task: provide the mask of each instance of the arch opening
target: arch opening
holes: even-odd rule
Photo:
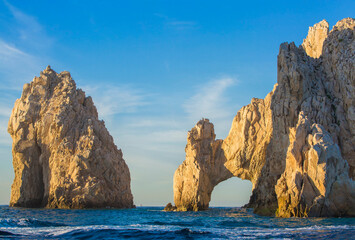
[[[237,177],[233,177],[221,182],[215,186],[211,194],[211,200],[209,204],[210,207],[241,207],[248,203],[251,195],[252,195],[252,185],[251,181],[247,180],[243,180]]]

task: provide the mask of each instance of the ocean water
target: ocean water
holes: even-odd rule
[[[76,210],[42,209],[11,208],[7,206],[0,206],[0,238],[13,239],[355,239],[355,218],[294,218],[286,219],[258,216],[253,214],[251,210],[238,208],[212,208],[208,211],[196,212],[164,212],[162,207],[139,207],[135,209],[118,210],[114,209],[96,210]]]

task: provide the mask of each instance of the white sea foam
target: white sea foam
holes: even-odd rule
[[[31,221],[33,222],[38,221],[37,219],[33,218],[0,218],[0,224],[2,225],[17,226],[23,226],[25,227],[31,225]]]
[[[290,239],[296,235],[298,236],[308,234],[330,232],[355,231],[355,225],[316,225],[301,227],[288,227],[284,228],[276,227],[271,228],[254,226],[248,226],[224,227],[217,224],[213,225],[214,221],[204,226],[193,226],[179,225],[178,221],[175,226],[172,222],[167,222],[168,225],[149,223],[139,223],[123,225],[93,225],[71,226],[48,226],[29,227],[29,225],[33,224],[32,221],[39,221],[34,218],[22,218],[16,219],[4,218],[0,218],[0,223],[6,223],[0,229],[0,230],[10,232],[10,233],[22,235],[23,237],[30,236],[33,238],[40,237],[56,238],[75,231],[79,231],[88,232],[98,230],[124,230],[126,231],[135,230],[157,232],[174,232],[188,228],[188,229],[194,233],[211,233],[222,238],[241,239],[250,239],[271,237],[275,238]],[[17,226],[12,226],[14,224]]]

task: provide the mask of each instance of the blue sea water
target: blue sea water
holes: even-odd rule
[[[250,209],[232,208],[212,208],[208,211],[194,212],[164,212],[162,207],[139,207],[135,209],[118,210],[114,209],[96,210],[77,210],[41,209],[11,208],[7,206],[0,206],[0,238],[13,239],[128,239],[256,239],[355,239],[355,218],[293,218],[287,219],[256,216]]]

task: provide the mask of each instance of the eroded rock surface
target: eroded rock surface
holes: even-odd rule
[[[322,53],[323,45],[324,41],[327,37],[329,32],[329,25],[327,21],[323,20],[312,27],[309,27],[307,38],[303,40],[302,46],[306,53],[311,57],[315,58],[319,58]]]
[[[130,172],[122,156],[122,151],[118,150],[103,121],[98,120],[98,114],[91,97],[86,97],[82,89],[77,89],[76,85],[69,72],[63,72],[58,74],[49,67],[44,71],[29,84],[25,84],[23,90],[21,98],[16,101],[8,125],[8,130],[13,140],[13,165],[15,173],[15,178],[12,184],[10,206],[60,208],[100,208],[104,207],[125,208],[134,207],[130,186]]]
[[[278,203],[277,215],[283,217],[300,216],[298,217],[315,216],[355,216],[355,182],[348,176],[349,166],[342,156],[338,145],[334,143],[330,134],[319,124],[312,124],[302,112],[299,115],[299,120],[295,128],[290,129],[290,144],[287,151],[285,172],[282,174],[275,187]]]
[[[224,166],[223,165],[224,161],[223,154],[221,156],[221,150],[220,146],[223,140],[215,140],[214,128],[212,123],[210,123],[208,119],[203,119],[196,124],[196,126],[189,131],[187,139],[188,143],[185,148],[186,154],[186,160],[179,167],[176,171],[174,177],[174,201],[179,211],[180,210],[194,210],[194,211],[207,209],[209,204],[213,187],[222,181],[231,177],[231,173],[227,170],[223,171]]]
[[[216,140],[212,124],[207,120],[200,121],[188,134],[185,160],[176,171],[174,177],[174,200],[178,210],[202,210],[208,208],[213,188],[220,182],[234,176],[250,180],[253,185],[252,195],[248,204],[256,213],[264,215],[275,215],[283,217],[296,216],[355,216],[354,195],[355,161],[355,21],[351,17],[338,22],[330,32],[327,21],[322,21],[309,29],[309,33],[302,45],[298,47],[293,43],[281,43],[278,59],[278,78],[273,90],[263,99],[252,99],[251,103],[240,110],[234,118],[229,134],[225,140]]]

